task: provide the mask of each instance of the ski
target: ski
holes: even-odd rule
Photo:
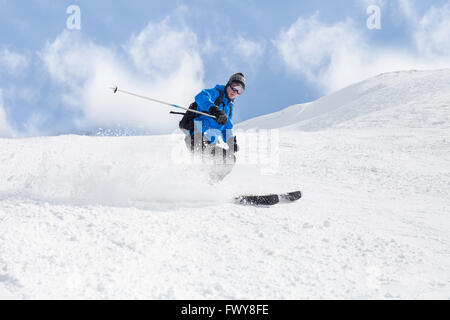
[[[299,200],[302,196],[301,191],[296,191],[292,192],[279,194],[257,195],[242,195],[235,198],[236,202],[239,204],[245,205],[266,206],[271,206],[276,204],[280,202],[293,202]]]

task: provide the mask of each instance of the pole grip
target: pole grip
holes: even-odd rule
[[[183,115],[184,117],[185,113],[179,112],[177,112],[171,111],[169,112],[170,114]]]

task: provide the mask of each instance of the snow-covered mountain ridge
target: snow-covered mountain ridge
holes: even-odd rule
[[[278,112],[251,119],[238,125],[242,129],[257,128],[282,128],[288,130],[314,131],[333,128],[347,128],[351,129],[360,128],[425,128],[450,129],[450,69],[431,71],[404,71],[385,73],[350,86],[310,103],[291,106]]]

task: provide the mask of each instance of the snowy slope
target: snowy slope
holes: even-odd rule
[[[386,73],[348,87],[310,103],[291,106],[278,112],[249,120],[238,125],[241,129],[260,128],[278,128],[308,131],[314,131],[333,128],[378,128],[382,127],[399,128],[429,128],[450,129],[450,69],[434,71],[406,71]]]
[[[381,75],[307,105],[291,107],[283,111],[290,117],[278,117],[282,112],[268,116],[285,129],[280,132],[280,163],[276,175],[262,175],[256,165],[238,164],[232,174],[219,185],[211,186],[204,182],[203,167],[180,161],[185,157],[180,135],[137,137],[91,137],[67,136],[24,139],[0,139],[0,298],[148,298],[152,299],[213,298],[293,299],[306,298],[450,298],[450,186],[449,71],[406,72]],[[293,189],[299,185],[305,197],[295,203],[266,208],[239,206],[231,201],[235,194]],[[264,126],[264,119],[255,119],[243,124]]]

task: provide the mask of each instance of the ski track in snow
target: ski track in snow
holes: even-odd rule
[[[430,116],[423,120],[423,110],[417,106],[404,116],[394,107],[338,122],[335,117],[332,129],[304,132],[289,128],[281,132],[280,167],[276,176],[262,176],[240,164],[222,184],[214,186],[202,183],[202,172],[187,173],[183,164],[174,164],[168,155],[179,142],[180,137],[166,136],[106,138],[70,136],[24,139],[0,139],[0,299],[41,299],[290,299],[313,298],[450,299],[450,129]],[[261,208],[237,205],[231,201],[234,195],[249,192],[291,191],[297,185],[305,195],[298,202]],[[438,96],[439,107],[450,102]]]

